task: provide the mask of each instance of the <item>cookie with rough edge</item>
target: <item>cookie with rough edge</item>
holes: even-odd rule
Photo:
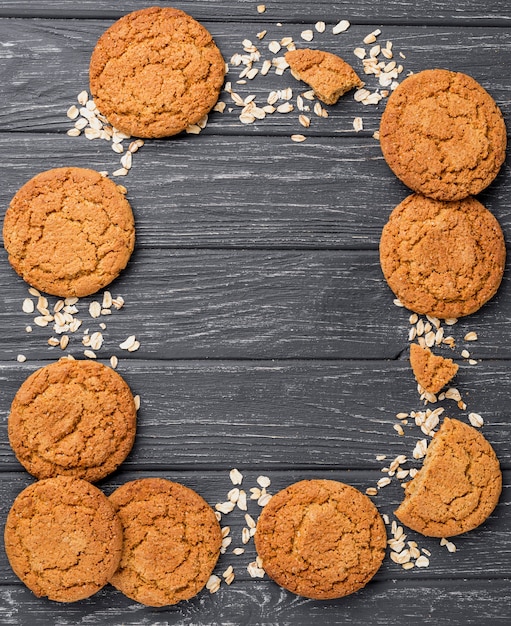
[[[380,130],[380,145],[386,162],[398,178],[414,191],[440,200],[457,200],[479,193],[493,181],[504,162],[506,146],[506,128],[501,111],[489,93],[475,80],[466,74],[440,69],[430,69],[408,76],[391,94],[381,119]]]
[[[455,419],[445,418],[441,426],[429,445],[423,467],[405,487],[405,498],[395,513],[396,517],[408,527],[427,536],[440,537],[449,537],[470,531],[484,522],[494,510],[499,499],[502,487],[502,476],[498,459],[490,444],[478,430]]]
[[[71,476],[94,482],[103,478],[115,470],[124,460],[133,446],[136,430],[136,409],[134,399],[129,386],[119,374],[110,368],[96,361],[64,359],[36,370],[22,383],[13,400],[8,421],[9,440],[18,460],[30,473],[40,479],[61,475]]]
[[[387,538],[384,523],[378,511],[369,498],[353,487],[336,481],[315,479],[300,481],[275,494],[264,508],[258,520],[255,538],[255,545],[265,571],[277,584],[294,593],[305,597],[322,600],[337,598],[350,594],[364,587],[378,570],[384,558]]]
[[[122,522],[124,534],[124,543],[120,566],[109,582],[128,597],[145,605],[154,607],[172,605],[191,598],[201,591],[207,582],[219,557],[222,539],[220,527],[213,510],[199,494],[183,485],[160,478],[144,478],[124,484],[109,496]]]
[[[380,242],[380,260],[383,273],[391,289],[405,307],[420,314],[425,314],[443,319],[456,318],[474,313],[495,295],[501,282],[505,265],[506,251],[503,233],[497,220],[475,197],[451,202],[436,200],[417,194],[411,194],[393,210],[383,230]]]
[[[285,58],[295,78],[308,84],[314,91],[317,97],[329,106],[335,104],[342,95],[355,88],[363,87],[363,83],[351,66],[338,56],[322,50],[306,49],[297,49],[286,53]]]
[[[170,8],[150,7],[126,15],[112,25],[99,39],[92,54],[89,71],[91,93],[99,110],[114,127],[131,135],[150,138],[175,135],[201,120],[217,102],[225,75],[225,62],[210,33],[197,21],[181,10]]]
[[[420,386],[429,393],[436,394],[446,385],[451,381],[453,377],[457,374],[459,367],[453,360],[435,354],[427,347],[422,347],[417,344],[413,343],[410,346],[410,363],[415,377]]]
[[[120,521],[107,497],[97,488],[86,481],[69,477],[60,476],[34,483],[21,492],[16,498],[8,514],[4,534],[6,554],[14,572],[37,597],[44,596],[58,602],[72,602],[88,598],[104,587],[119,564],[122,548],[122,529]]]
[[[82,297],[96,292],[112,282],[126,266],[134,248],[135,228],[132,210],[121,189],[112,181],[93,170],[73,167],[53,169],[40,173],[23,185],[13,198],[6,212],[3,228],[3,238],[9,261],[14,269],[24,280],[37,289],[59,297]]]

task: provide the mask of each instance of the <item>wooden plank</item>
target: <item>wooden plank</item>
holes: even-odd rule
[[[50,130],[63,132],[72,126],[65,114],[79,92],[88,88],[88,68],[90,56],[96,42],[109,23],[101,20],[84,20],[0,19],[0,56],[5,84],[10,84],[10,94],[0,102],[0,128],[4,131]],[[403,75],[433,67],[445,67],[470,74],[488,89],[502,109],[509,126],[511,119],[511,86],[507,78],[507,69],[511,62],[511,44],[506,27],[435,26],[431,27],[383,25],[379,40],[384,47],[386,40],[392,41],[396,61],[404,66]],[[364,135],[370,136],[377,129],[385,100],[376,107],[355,102],[351,94],[343,98],[334,106],[327,107],[329,119],[319,118],[311,112],[311,126],[305,130],[298,122],[298,109],[286,115],[276,113],[248,126],[239,121],[240,108],[234,105],[230,96],[224,93],[220,99],[228,104],[225,114],[212,113],[207,127],[202,133],[254,135],[303,133],[308,136],[321,135],[335,136],[353,135],[353,117],[360,116],[364,119]],[[248,38],[257,44],[262,54],[257,67],[261,67],[263,59],[275,57],[267,49],[269,41],[287,36],[295,37],[298,46],[312,46],[329,50],[345,58],[364,78],[367,87],[372,90],[380,87],[376,77],[363,75],[362,61],[353,55],[354,48],[360,46],[370,49],[361,41],[375,26],[355,25],[341,35],[333,35],[330,29],[319,35],[309,44],[300,39],[300,32],[313,24],[287,23],[280,27],[272,23],[208,22],[204,25],[210,29],[227,62],[236,53],[243,53],[242,40]],[[242,67],[235,68],[232,64],[227,79],[242,98],[255,94],[257,103],[263,107],[270,91],[290,87],[294,90],[293,104],[297,95],[307,89],[304,83],[296,81],[289,72],[279,77],[272,71],[266,76],[259,75],[245,85],[236,85]],[[264,29],[269,32],[261,43],[255,35]],[[53,80],[48,83],[46,69],[52,67]],[[400,57],[399,52],[405,53],[406,59]]]
[[[399,436],[394,429],[397,413],[424,410],[407,361],[386,362],[340,361],[243,361],[139,361],[126,359],[120,362],[118,371],[142,399],[135,446],[122,468],[145,471],[193,468],[204,471],[224,469],[227,465],[259,469],[263,472],[285,468],[363,470],[379,471],[396,456],[404,454],[410,459],[416,442],[424,436],[412,419],[403,425],[405,435]],[[507,417],[509,389],[506,383],[511,377],[511,363],[507,361],[463,366],[455,382],[467,405],[466,411],[459,410],[455,402],[448,400],[430,407],[443,406],[446,415],[466,421],[470,412],[480,413],[485,421],[483,432],[493,446],[503,467],[511,470],[511,426]],[[0,366],[0,381],[4,400],[0,408],[0,468],[13,470],[20,468],[8,443],[7,418],[11,401],[24,379],[44,362],[13,364],[3,362]],[[375,459],[377,454],[385,454],[389,460],[384,463]],[[410,460],[406,467],[420,467],[420,462]]]
[[[504,490],[496,509],[485,523],[472,531],[452,538],[457,550],[451,554],[445,547],[440,545],[438,538],[425,537],[406,528],[406,541],[416,541],[419,547],[428,551],[430,564],[427,569],[404,570],[387,556],[375,577],[376,582],[393,581],[436,580],[440,587],[446,578],[469,579],[495,579],[511,577],[509,566],[509,534],[511,530],[511,521],[506,513],[511,501],[511,473],[508,469],[504,474]],[[181,483],[198,492],[213,506],[218,502],[223,502],[232,486],[227,468],[220,472],[211,470],[191,471],[120,471],[114,476],[101,483],[99,487],[108,495],[117,487],[129,481],[145,477],[161,477]],[[363,490],[380,476],[377,471],[315,470],[257,471],[240,468],[244,476],[242,488],[248,489],[257,485],[256,478],[261,473],[271,478],[270,493],[274,493],[294,482],[305,479],[322,478],[341,481]],[[219,575],[232,564],[237,581],[252,582],[246,568],[256,556],[253,540],[244,545],[241,540],[242,530],[246,525],[245,512],[236,508],[233,512],[222,516],[221,525],[230,527],[231,544],[225,554],[221,556],[215,571]],[[0,472],[0,485],[4,496],[0,505],[0,518],[5,518],[15,497],[32,481],[25,472],[10,473]],[[393,512],[402,498],[402,488],[388,486],[376,497],[372,498],[381,513],[389,515],[390,521],[394,520]],[[20,582],[12,571],[3,550],[0,554],[0,591],[3,585],[14,585]],[[255,501],[248,501],[248,512],[256,521],[261,509]],[[245,547],[245,554],[235,556],[231,551],[236,547]],[[391,537],[390,529],[386,530]]]
[[[352,6],[344,6],[324,0],[319,0],[313,3],[298,3],[292,0],[274,0],[266,3],[267,11],[261,14],[256,13],[257,3],[244,0],[179,0],[172,5],[193,14],[197,19],[215,19],[219,20],[242,19],[249,21],[260,21],[272,19],[278,22],[293,20],[298,22],[309,21],[313,23],[321,19],[333,24],[342,19],[348,19],[355,23],[368,24],[396,22],[405,24],[414,23],[464,23],[468,21],[488,25],[505,22],[511,18],[508,0],[486,0],[483,6],[476,0],[464,0],[462,12],[459,6],[446,3],[441,0],[426,0],[413,6],[412,11],[409,3],[403,0],[371,3],[367,0],[361,0]],[[102,2],[98,0],[83,0],[79,3],[68,0],[50,0],[45,2],[43,6],[36,6],[28,0],[2,0],[0,7],[0,16],[46,16],[55,17],[116,19],[128,12],[141,8],[141,3],[137,0],[124,0],[121,7],[116,1]]]
[[[80,623],[137,626],[149,624],[153,626],[188,625],[218,626],[228,624],[266,624],[270,623],[282,626],[309,626],[316,623],[326,626],[349,624],[356,626],[399,626],[404,621],[429,626],[488,626],[492,624],[508,624],[511,613],[508,578],[501,579],[461,580],[445,579],[432,581],[421,578],[423,572],[418,573],[408,581],[371,581],[363,590],[339,600],[322,602],[303,599],[286,592],[270,582],[256,580],[244,582],[235,581],[231,587],[222,587],[218,594],[210,595],[205,590],[190,601],[159,609],[145,607],[130,600],[109,586],[91,598],[77,603],[63,605],[35,598],[25,587],[16,586],[0,587],[0,610],[5,626],[46,626],[50,623],[65,624],[76,624]]]
[[[391,172],[383,159],[378,142],[371,138],[311,138],[303,144],[292,143],[288,137],[260,136],[244,137],[241,142],[231,136],[219,135],[188,136],[172,141],[148,142],[134,157],[134,164],[129,176],[114,179],[128,187],[128,197],[134,209],[137,228],[137,248],[268,248],[377,249],[382,229],[392,209],[411,192]],[[119,156],[112,151],[108,143],[52,134],[0,133],[0,160],[2,164],[3,184],[0,190],[0,205],[3,212],[18,189],[30,178],[45,169],[70,165],[114,172],[119,166]],[[505,175],[511,165],[511,155],[494,183],[479,198],[495,214],[510,242],[511,222],[508,201],[511,194],[511,177]]]
[[[142,250],[138,248],[125,271],[110,287],[114,295],[122,295],[127,303],[121,311],[94,321],[88,315],[89,304],[103,294],[81,298],[77,318],[85,323],[72,337],[68,349],[76,356],[82,355],[83,330],[100,331],[100,321],[107,323],[104,347],[99,355],[108,359],[113,352],[121,357],[126,354],[117,347],[129,335],[136,334],[143,345],[131,358],[173,359],[208,358],[291,358],[396,359],[408,348],[409,312],[393,305],[393,295],[383,279],[377,251],[179,250]],[[0,313],[0,360],[14,360],[20,352],[32,360],[56,358],[58,350],[50,351],[46,341],[53,335],[52,327],[40,328],[34,322],[34,316],[22,313],[21,307],[28,287],[9,267],[3,249],[0,260],[5,269],[0,275],[0,288],[5,304]],[[506,274],[498,294],[478,312],[461,320],[455,328],[445,327],[446,335],[452,332],[460,347],[453,355],[459,358],[462,348],[469,347],[475,358],[509,358],[511,346],[510,277]],[[463,336],[474,329],[482,337],[476,344],[464,345]],[[50,308],[56,304],[57,298],[49,298]],[[24,332],[28,323],[34,332]]]

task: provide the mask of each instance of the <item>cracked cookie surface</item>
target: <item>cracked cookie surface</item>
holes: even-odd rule
[[[305,82],[313,89],[317,97],[328,105],[333,105],[345,93],[357,87],[361,87],[363,83],[351,66],[338,56],[322,50],[306,49],[299,49],[286,52],[285,58],[290,67],[293,74],[297,79]]]
[[[387,537],[384,523],[378,511],[369,498],[353,487],[336,481],[316,479],[300,481],[275,494],[260,515],[255,536],[256,550],[262,559],[264,571],[277,583],[295,594],[315,599],[332,599],[350,594],[365,586],[378,570],[384,557]]]
[[[386,162],[398,178],[413,190],[437,199],[454,200],[477,194],[491,183],[499,171],[505,159],[506,141],[506,128],[501,112],[493,99],[479,83],[467,75],[441,69],[432,69],[413,74],[404,80],[391,95],[381,119],[380,130],[380,144]]]
[[[456,318],[473,313],[494,296],[501,282],[504,270],[506,251],[503,233],[497,220],[475,197],[453,202],[439,201],[417,194],[410,195],[393,210],[383,230],[380,243],[380,262],[387,283],[405,307],[418,313],[440,318]]]
[[[43,596],[58,602],[71,602],[90,597],[105,585],[119,564],[122,545],[122,529],[120,521],[107,497],[88,481],[60,476],[33,483],[17,496],[8,515],[5,530],[5,548],[10,563],[15,573],[38,597]]]
[[[128,14],[113,24],[100,38],[92,54],[89,71],[91,93],[98,108],[116,128],[132,135],[149,138],[175,135],[201,120],[217,102],[225,75],[225,62],[210,33],[198,22],[182,11],[172,8],[152,7]]]
[[[454,419],[445,418],[440,428],[429,445],[423,467],[405,487],[405,498],[394,514],[404,525],[427,536],[440,537],[447,537],[463,533],[475,528],[485,521],[497,504],[502,488],[502,475],[497,457],[489,442],[474,428]]]
[[[205,586],[219,557],[222,538],[220,527],[213,510],[199,494],[183,485],[160,478],[145,478],[126,483],[111,494],[110,499],[122,522],[124,535],[123,551],[119,568],[110,580],[111,584],[131,599],[149,606],[163,606],[170,605],[192,598]]]
[[[126,266],[134,248],[135,236],[134,218],[130,205],[116,184],[93,170],[81,168],[68,167],[49,170],[37,175],[20,188],[13,198],[6,212],[3,229],[4,244],[12,267],[24,280],[37,289],[59,297],[85,296],[96,292],[112,282]]]
[[[13,400],[8,421],[9,441],[20,463],[33,475],[40,479],[58,475],[68,475],[94,482],[103,478],[115,470],[124,460],[133,446],[136,429],[136,411],[134,399],[129,387],[122,377],[110,368],[95,361],[63,359],[37,370],[22,383]]]

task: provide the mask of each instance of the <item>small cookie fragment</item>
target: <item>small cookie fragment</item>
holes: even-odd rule
[[[418,383],[429,393],[436,394],[456,375],[459,367],[453,360],[436,355],[427,347],[422,348],[419,344],[412,343],[410,347],[410,363],[415,377]]]
[[[132,210],[125,196],[115,183],[94,170],[72,167],[66,167],[48,170],[37,175],[22,186],[13,198],[6,212],[3,228],[3,238],[9,261],[13,268],[27,283],[41,291],[60,297],[81,297],[95,293],[113,281],[126,266],[134,248],[135,238],[135,228]]]
[[[8,515],[5,530],[5,548],[10,563],[15,573],[36,596],[45,596],[57,602],[73,602],[90,597],[106,585],[119,564],[123,540],[121,523],[107,497],[98,489],[86,481],[69,477],[59,476],[34,483],[21,492],[16,498]]]
[[[479,83],[467,75],[442,69],[430,69],[408,76],[389,97],[380,125],[380,143],[384,158],[396,176],[411,189],[433,198],[444,200],[459,200],[479,193],[493,181],[504,162],[507,138],[505,125],[501,111],[493,99]]]
[[[383,273],[389,286],[405,307],[419,314],[425,314],[442,319],[457,318],[474,313],[495,295],[502,279],[505,263],[506,251],[503,233],[497,220],[483,205],[474,198],[451,202],[436,200],[417,194],[412,194],[400,203],[392,212],[383,230],[380,242],[380,260]]]
[[[92,54],[90,64],[90,87],[96,106],[112,125],[124,132],[134,136],[151,138],[171,136],[184,131],[189,125],[196,124],[208,113],[217,102],[225,76],[225,62],[210,33],[198,22],[183,11],[172,8],[151,7],[127,14],[112,25],[99,39]]]
[[[428,447],[423,467],[405,487],[405,498],[395,513],[396,517],[408,527],[427,536],[446,537],[457,535],[473,529],[483,523],[492,512],[497,504],[502,488],[502,476],[498,460],[492,447],[482,434],[472,427],[455,419],[445,418],[441,426]]]
[[[316,479],[300,481],[277,493],[264,508],[258,520],[255,538],[256,549],[266,572],[276,583],[298,595],[319,600],[338,598],[352,593],[365,586],[378,570],[384,557],[386,544],[386,532],[384,523],[378,511],[369,498],[353,487],[336,481]]]
[[[103,478],[115,470],[124,460],[133,446],[136,430],[136,414],[135,401],[128,385],[118,373],[96,361],[63,359],[34,371],[21,385],[13,400],[8,421],[9,440],[19,462],[33,475],[41,479],[59,475],[71,476],[94,482]]]
[[[219,557],[222,540],[221,530],[214,511],[200,495],[185,486],[160,478],[145,478],[126,483],[111,494],[110,499],[121,520],[124,533],[124,543],[120,566],[109,582],[129,598],[146,605],[155,607],[170,605],[192,598],[205,586]]]
[[[317,97],[329,106],[335,104],[340,97],[352,89],[362,87],[363,83],[351,66],[338,56],[322,50],[306,49],[289,50],[285,55],[285,60],[289,65],[294,76],[299,80],[306,82],[314,91]]]

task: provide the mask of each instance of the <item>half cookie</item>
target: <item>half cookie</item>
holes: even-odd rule
[[[502,476],[498,460],[492,447],[482,434],[472,427],[454,419],[445,418],[440,428],[429,445],[423,467],[406,486],[404,500],[395,512],[396,517],[405,525],[427,536],[440,537],[447,537],[463,533],[475,528],[485,521],[494,509],[499,499],[502,487]]]
[[[352,89],[361,87],[363,83],[351,66],[341,58],[331,53],[319,50],[307,49],[300,49],[287,52],[285,58],[295,78],[308,84],[314,91],[317,97],[328,105],[335,104],[341,96]]]
[[[426,391],[433,394],[437,394],[456,374],[459,368],[457,364],[451,359],[444,358],[433,354],[429,348],[424,348],[413,342],[410,347],[410,363],[415,377],[420,386]]]

